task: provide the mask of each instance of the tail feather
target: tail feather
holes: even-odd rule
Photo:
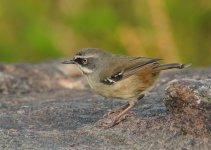
[[[156,72],[164,70],[178,68],[176,69],[181,69],[186,68],[191,66],[191,64],[183,64],[174,63],[170,64],[165,64],[159,65],[154,68],[155,73]]]

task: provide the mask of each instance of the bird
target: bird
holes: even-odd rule
[[[140,100],[145,96],[145,92],[151,87],[158,77],[159,73],[164,70],[177,68],[178,69],[182,69],[188,67],[189,65],[182,64],[178,63],[162,64],[159,63],[162,59],[144,57],[138,56],[134,56],[120,55],[109,53],[99,48],[82,48],[75,53],[73,57],[61,62],[64,64],[75,64],[86,78],[91,88],[97,93],[102,96],[106,98],[112,98],[127,100],[128,102],[123,106],[113,110],[104,116],[109,116],[110,114],[114,114],[110,122],[104,122],[101,126],[105,128],[110,128],[118,124],[123,120],[127,114],[137,103]]]

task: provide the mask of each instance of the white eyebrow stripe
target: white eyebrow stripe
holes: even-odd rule
[[[80,58],[96,58],[97,56],[95,53],[94,55],[90,55],[82,56],[79,55],[75,56],[75,59]]]

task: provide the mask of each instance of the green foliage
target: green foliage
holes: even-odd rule
[[[115,0],[100,1],[94,0],[80,0],[76,1],[72,0],[67,1],[47,0],[30,0],[24,1],[0,0],[0,61],[12,62],[21,61],[39,61],[54,58],[68,56],[72,54],[74,50],[84,47],[97,47],[105,49],[115,53],[122,53],[132,55],[145,55],[151,57],[158,57],[166,59],[169,61],[181,61],[185,63],[191,63],[196,66],[209,66],[211,63],[211,3],[209,0],[197,1],[168,0],[162,1],[160,0],[153,3],[147,0]],[[165,49],[165,43],[167,48]]]
[[[187,62],[187,61],[191,62],[196,65],[201,65],[203,66],[211,64],[211,58],[210,60],[211,52],[211,42],[210,44],[211,38],[211,8],[209,5],[208,8],[207,8],[198,2],[194,1],[188,2],[188,4],[184,5],[184,1],[180,0],[175,0],[171,1],[166,1],[169,14],[171,20],[174,33],[176,42],[177,42],[178,48],[182,59]]]
[[[80,33],[83,33],[88,35],[88,36],[93,33],[96,33],[100,31],[107,32],[111,33],[112,32],[115,30],[118,24],[118,19],[116,15],[115,17],[115,13],[110,10],[104,9],[105,10],[101,9],[95,8],[97,9],[91,9],[83,11],[75,16],[74,16],[69,19],[70,24],[73,28],[74,29]]]

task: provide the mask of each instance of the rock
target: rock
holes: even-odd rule
[[[85,79],[75,72],[76,70],[72,67],[67,68],[58,61],[54,61],[37,64],[0,64],[0,149],[12,150],[33,149],[39,150],[46,149],[66,150],[73,149],[90,149],[94,150],[105,149],[200,149],[211,149],[211,140],[209,124],[210,107],[209,100],[209,79],[208,75],[211,74],[211,69],[207,68],[203,69],[194,69],[178,70],[162,73],[160,77],[146,96],[136,106],[127,118],[122,122],[113,128],[107,129],[98,128],[95,125],[107,111],[122,105],[127,101],[108,100],[96,94],[90,90]],[[189,88],[190,90],[188,99],[186,95]],[[174,79],[178,80],[169,84]],[[189,122],[185,125],[182,121]],[[184,102],[186,105],[179,106]],[[194,123],[190,124],[191,119]],[[165,98],[165,104],[162,102]]]
[[[63,70],[59,60],[54,62],[50,61],[49,62],[38,64],[16,64],[12,65],[12,64],[1,65],[0,68],[0,93],[3,94],[15,94],[19,95],[28,93],[47,92],[50,90],[53,90],[61,87],[66,87],[74,89],[74,88],[79,89],[83,89],[84,87],[88,85],[81,82],[81,75],[79,75],[79,71],[76,68],[72,67],[67,67],[63,64]],[[72,78],[69,77],[74,77],[74,81]],[[63,71],[66,70],[66,72]]]
[[[170,122],[172,123],[172,127],[175,127],[185,133],[200,135],[201,134],[211,134],[211,79],[200,80],[190,79],[185,79],[181,80],[175,80],[171,82],[168,86],[166,90],[166,96],[164,101],[167,108],[170,114]]]

